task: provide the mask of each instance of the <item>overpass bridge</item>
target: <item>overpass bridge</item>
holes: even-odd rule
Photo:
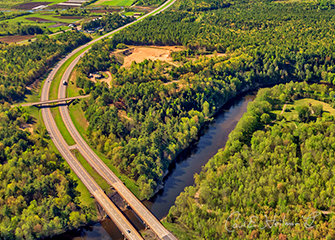
[[[84,96],[79,96],[67,98],[64,98],[52,100],[48,100],[37,102],[30,103],[18,104],[23,107],[30,106],[36,106],[46,104],[62,102],[71,101],[77,99],[86,98],[90,96],[88,95],[82,95]],[[12,107],[19,106],[17,105],[12,105]]]

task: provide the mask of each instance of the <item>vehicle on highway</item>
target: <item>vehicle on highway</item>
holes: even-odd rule
[[[131,232],[128,228],[127,231],[128,233],[132,233]]]
[[[63,81],[63,85],[67,85],[67,83],[64,79]]]

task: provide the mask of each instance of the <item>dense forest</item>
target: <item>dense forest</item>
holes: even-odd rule
[[[334,157],[335,131],[334,116],[324,111],[322,102],[334,103],[335,92],[326,86],[316,85],[309,85],[305,82],[299,83],[291,83],[284,85],[278,85],[270,89],[261,89],[258,93],[256,99],[248,105],[248,109],[235,128],[230,134],[224,150],[220,150],[207,164],[201,173],[195,176],[195,186],[187,187],[176,200],[175,205],[170,210],[167,220],[195,231],[204,239],[272,239],[333,239],[335,235],[334,231],[335,217],[331,214],[335,209],[333,198],[333,190],[335,186],[334,167]],[[279,114],[274,114],[273,110],[282,109],[286,103],[294,102],[303,98],[318,99],[321,103],[317,105],[309,105],[296,106],[294,110],[298,112],[298,117],[287,119]],[[276,121],[270,126],[268,125],[270,121]],[[189,239],[185,235],[179,239]],[[288,112],[293,111],[291,107]]]
[[[67,33],[60,34],[52,38],[45,36],[41,36],[35,41],[25,45],[5,44],[0,44],[0,57],[1,61],[0,70],[0,103],[5,101],[10,102],[21,99],[24,95],[27,86],[47,72],[48,69],[64,54],[79,46],[87,42],[91,39],[82,33],[72,32],[65,32]]]
[[[105,15],[101,18],[97,18],[91,21],[82,23],[82,29],[86,30],[88,29],[92,29],[100,27],[105,29],[105,31],[108,31],[119,28],[120,27],[135,20],[135,18],[131,16],[132,17],[122,17],[120,14],[116,13],[109,13],[111,14]]]
[[[220,9],[212,10],[194,7],[193,11],[181,10],[160,14],[124,30],[112,39],[95,46],[80,62],[77,86],[84,88],[86,93],[91,92],[91,99],[83,102],[83,108],[90,124],[87,134],[92,145],[108,156],[118,169],[136,180],[141,189],[142,199],[151,196],[162,180],[171,161],[196,138],[201,127],[225,102],[243,91],[265,85],[295,80],[317,81],[321,80],[333,83],[335,76],[334,60],[335,56],[333,40],[331,36],[335,36],[334,23],[335,9],[320,10],[320,3],[290,3],[286,4],[254,1],[250,2],[236,1],[232,4],[225,2]],[[149,44],[170,45],[181,44],[189,48],[184,52],[172,54],[175,60],[181,60],[185,64],[175,66],[163,62],[147,60],[141,63],[133,63],[130,69],[120,68],[114,56],[110,54],[119,43],[134,44]],[[102,84],[95,84],[87,79],[88,74],[97,70],[110,70],[113,74],[112,87]],[[188,57],[210,52],[214,52],[214,57],[210,58],[203,57],[193,60]],[[225,52],[226,56],[216,57],[215,52]],[[195,7],[204,4],[193,1]],[[178,0],[177,7],[182,2]]]
[[[92,218],[87,209],[81,209],[78,197],[80,193],[74,191],[77,184],[69,174],[70,169],[62,158],[47,147],[48,140],[46,130],[39,126],[36,131],[32,133],[26,130],[21,130],[31,122],[32,118],[23,108],[11,108],[7,102],[6,104],[0,104],[0,182],[1,186],[0,195],[0,233],[1,239],[36,239],[61,233],[67,230],[76,228],[89,222]]]

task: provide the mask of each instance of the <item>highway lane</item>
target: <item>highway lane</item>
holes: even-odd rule
[[[64,122],[71,135],[76,142],[77,148],[83,156],[96,171],[112,186],[129,205],[135,212],[157,235],[160,239],[169,240],[176,240],[177,238],[163,226],[157,218],[139,201],[123,183],[105,164],[94,152],[89,146],[86,142],[81,136],[75,127],[70,117],[67,106],[60,106],[60,112]],[[85,54],[86,51],[79,55],[69,66],[66,70],[63,76],[63,80],[68,81],[68,80],[73,69],[78,62],[81,57]],[[58,92],[58,98],[66,98],[66,85],[60,84]],[[165,10],[172,5],[175,1],[171,1],[173,2],[167,3],[165,7],[158,10],[154,10],[155,14]],[[116,32],[124,29],[127,25],[125,26],[113,31]],[[137,20],[139,21],[147,16],[145,16]]]
[[[123,183],[106,165],[95,153],[81,136],[75,127],[70,117],[69,112],[67,106],[60,106],[60,112],[62,116],[64,122],[71,135],[76,142],[77,148],[83,156],[96,171],[112,186],[129,205],[142,220],[162,239],[176,239],[159,221],[130,191]],[[65,95],[65,90],[61,92]]]
[[[115,205],[93,179],[80,163],[73,155],[70,151],[68,146],[56,125],[55,121],[51,113],[50,108],[42,108],[42,115],[47,129],[50,135],[52,140],[57,148],[61,154],[69,164],[71,168],[79,178],[84,184],[93,196],[96,199],[127,239],[131,239],[138,240],[143,239],[136,229],[132,225],[125,217],[123,214]],[[50,82],[46,81],[43,87],[42,92],[41,100],[45,101],[49,98]],[[49,74],[48,79],[52,79],[57,71],[55,69]]]
[[[74,171],[111,218],[128,239],[142,239],[138,233],[122,214],[103,192],[81,165],[77,159],[71,153],[68,146],[58,130],[49,108],[42,109],[42,114],[45,124],[50,135],[57,148],[69,164]],[[129,201],[130,205],[138,214],[156,233],[161,239],[176,239],[171,233],[164,228],[161,224],[123,184],[115,175],[107,177],[109,181],[115,182],[114,188],[119,189],[123,189],[118,191],[125,199]],[[113,31],[78,48],[69,54],[59,62],[49,75],[43,87],[41,101],[45,101],[49,99],[49,94],[51,82],[55,75],[55,74],[68,59],[79,51],[88,46],[123,29],[135,23],[133,22]],[[172,5],[175,1],[168,1],[160,7],[152,12],[136,20],[135,22],[140,21],[152,13],[156,14],[166,9]],[[84,153],[86,154],[86,158],[89,158],[87,154],[94,154],[95,161],[99,161],[102,162],[87,145],[77,145],[76,146]],[[100,169],[104,169],[105,179],[108,174],[113,174],[106,165],[94,168]],[[84,53],[83,53],[70,64],[68,69],[72,69]],[[67,81],[71,71],[66,71],[65,76]],[[65,91],[60,91],[59,90],[60,95],[63,92],[65,98]],[[81,144],[86,144],[86,142],[82,140]],[[69,116],[67,120],[71,120]],[[82,150],[86,147],[86,151]],[[130,232],[126,231],[130,229]]]

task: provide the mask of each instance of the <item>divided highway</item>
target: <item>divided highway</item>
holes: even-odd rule
[[[114,204],[84,168],[71,152],[68,146],[56,125],[55,121],[52,115],[50,108],[42,108],[42,114],[46,128],[48,131],[52,140],[59,151],[68,163],[72,169],[94,197],[99,203],[114,222],[127,239],[131,239],[138,240],[143,239],[141,236],[128,220],[125,217],[122,213]],[[44,85],[42,90],[41,101],[47,101],[49,98],[50,82],[46,81]],[[49,75],[47,80],[52,79],[57,71],[55,68]]]
[[[61,106],[60,110],[64,123],[77,144],[76,145],[79,151],[94,169],[117,191],[136,213],[157,235],[160,239],[167,240],[177,240],[177,238],[163,226],[160,222],[129,190],[123,183],[104,163],[92,150],[81,136],[75,127],[70,117],[67,106]],[[122,232],[129,239],[142,239],[140,235],[123,215],[104,193],[69,150],[70,146],[67,145],[64,139],[61,135],[52,116],[49,108],[43,108],[42,114],[45,124],[50,135],[57,148],[69,164],[74,171],[97,200]],[[154,15],[165,10],[173,4],[176,0],[169,0],[161,6],[150,13],[140,18],[133,22],[113,31],[82,46],[71,52],[68,56],[61,60],[49,75],[43,87],[41,101],[45,101],[49,100],[50,83],[55,74],[64,63],[71,57],[86,47],[95,43],[100,40],[113,34],[151,15]],[[70,75],[73,69],[79,60],[88,50],[88,48],[74,60],[71,63],[64,73],[62,81],[68,81]],[[58,98],[64,99],[66,96],[66,86],[60,83],[58,94]]]

